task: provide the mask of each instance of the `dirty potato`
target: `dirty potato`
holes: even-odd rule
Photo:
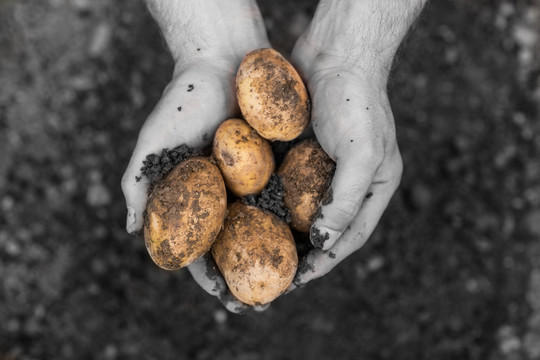
[[[291,213],[291,227],[301,232],[308,232],[323,198],[327,191],[335,168],[335,164],[320,146],[315,139],[309,139],[298,144],[289,151],[278,171],[278,173],[281,178],[285,192],[284,199],[285,205]]]
[[[244,58],[240,65],[236,79],[236,89],[238,101],[242,113],[247,122],[263,137],[270,140],[290,141],[300,135],[309,122],[310,110],[308,94],[302,79],[292,65],[279,53],[270,47],[249,52]]]
[[[185,160],[179,164],[159,183],[154,188],[148,200],[144,224],[144,236],[147,249],[151,257],[157,265],[166,270],[176,270],[191,263],[209,250],[221,228],[226,214],[227,199],[225,186],[220,170],[205,157],[197,157]]]
[[[230,119],[223,122],[216,131],[213,144],[213,153],[219,167],[222,172],[226,184],[229,189],[238,196],[242,196],[259,193],[267,184],[275,168],[275,164],[271,146],[267,140],[258,135],[256,131],[243,120],[239,119]]]
[[[293,236],[288,226],[274,215],[256,207],[236,202],[231,205],[223,229],[219,234],[212,248],[212,254],[232,294],[245,304],[258,305],[270,302],[276,298],[286,290],[292,282],[298,266],[298,259]]]

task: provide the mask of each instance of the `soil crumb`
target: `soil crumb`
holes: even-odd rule
[[[329,234],[325,231],[324,236],[317,227],[312,227],[310,232],[311,240],[314,246],[318,248],[322,248],[324,244],[329,238]]]
[[[333,191],[332,187],[329,187],[322,200],[321,203],[324,206],[331,204],[333,201]]]
[[[291,215],[289,211],[286,207],[283,200],[284,195],[284,191],[281,179],[277,174],[272,174],[269,182],[260,194],[253,194],[244,196],[242,200],[244,204],[256,206],[273,213],[286,223],[290,223],[291,219]]]
[[[153,154],[146,155],[146,160],[143,161],[143,166],[141,169],[141,173],[149,179],[152,186],[160,180],[171,171],[174,166],[186,159],[196,156],[202,155],[202,153],[193,149],[185,144],[183,144],[170,150],[166,148],[162,149],[161,155]]]
[[[297,273],[296,277],[293,282],[296,285],[298,285],[298,279],[299,275],[303,275],[309,271],[314,272],[315,270],[312,261],[311,261],[307,258],[303,258],[298,267]]]

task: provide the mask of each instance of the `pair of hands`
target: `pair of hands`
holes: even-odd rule
[[[322,207],[322,215],[313,224],[311,234],[319,234],[325,241],[300,260],[300,269],[289,291],[326,274],[349,255],[364,245],[374,229],[400,181],[402,164],[396,140],[394,122],[386,91],[386,82],[391,59],[368,56],[351,58],[346,48],[341,49],[338,40],[342,34],[337,25],[329,26],[324,13],[319,15],[319,10],[310,26],[297,42],[292,54],[291,61],[306,82],[312,103],[312,128],[321,146],[336,163],[336,171],[331,185],[332,201]],[[205,8],[203,24],[204,32],[198,32],[195,18],[187,22],[179,20],[182,26],[174,27],[175,18],[164,19],[159,6],[149,0],[149,7],[162,29],[176,63],[172,79],[155,108],[143,125],[131,160],[122,180],[122,186],[128,208],[127,229],[130,234],[142,230],[149,181],[140,172],[146,155],[183,144],[196,148],[208,145],[221,121],[239,114],[234,86],[236,71],[245,53],[255,48],[270,47],[260,14],[254,2],[238,9],[223,4]],[[188,267],[195,281],[211,295],[217,296],[229,311],[241,312],[249,308],[231,295],[211,256],[207,254]],[[196,44],[199,37],[203,45]],[[254,309],[264,310],[265,306]]]

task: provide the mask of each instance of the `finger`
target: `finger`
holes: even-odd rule
[[[301,34],[295,44],[291,54],[291,62],[295,67],[303,79],[307,79],[311,69],[313,63],[313,59],[317,58],[318,51],[307,39],[306,31],[302,34]]]
[[[237,314],[243,314],[247,312],[262,312],[266,310],[270,307],[270,303],[267,304],[251,306],[243,303],[234,297],[231,292],[227,288],[226,292],[217,297],[221,303],[229,312]]]
[[[250,306],[240,301],[233,296],[227,286],[213,258],[210,253],[207,253],[201,257],[187,267],[197,284],[209,294],[213,296],[216,296],[227,310],[233,313],[243,313],[250,310],[258,312],[266,310],[270,304],[268,304],[257,306]]]
[[[300,285],[297,286],[294,282],[293,282],[287,289],[284,294],[285,295],[286,295],[293,291],[297,289]]]
[[[310,84],[313,97],[313,127],[318,140],[322,147],[336,163],[336,169],[329,193],[322,205],[319,215],[315,220],[310,232],[310,238],[314,246],[325,250],[331,247],[355,217],[359,209],[377,170],[384,158],[386,138],[391,135],[388,130],[391,118],[386,112],[387,102],[381,97],[382,92],[371,90],[371,85],[347,72],[330,72],[324,74],[320,73],[312,78]]]
[[[271,303],[266,303],[268,304],[256,305],[252,306],[251,309],[252,310],[256,312],[262,312],[267,310],[271,305]]]
[[[213,296],[218,296],[225,292],[227,288],[226,284],[213,259],[210,253],[207,253],[201,257],[187,267],[192,276],[199,286],[205,290],[209,294]]]
[[[363,141],[358,135],[355,139],[363,144],[356,145],[353,141],[341,146],[337,153],[336,170],[329,190],[322,202],[321,210],[310,230],[310,239],[314,246],[325,250],[329,249],[341,235],[356,216],[372,182],[384,154],[374,145],[367,141]]]
[[[388,180],[380,182],[376,182],[371,186],[370,191],[373,194],[363,202],[360,210],[357,216],[348,228],[334,245],[329,250],[315,249],[308,253],[301,261],[295,278],[293,284],[288,291],[290,291],[326,274],[342,261],[355,251],[362,247],[374,230],[397,187],[401,178],[402,166],[401,158],[398,152],[391,160],[384,164],[383,171],[392,172],[390,177],[385,176]]]
[[[267,304],[251,306],[244,303],[235,298],[229,290],[227,289],[225,293],[219,296],[218,298],[224,307],[230,312],[238,314],[243,314],[250,311],[258,312],[262,312],[266,310],[270,307],[270,303]]]
[[[229,291],[226,284],[213,259],[210,253],[207,253],[201,257],[187,267],[193,278],[202,289],[212,296],[216,296],[228,311],[235,313],[242,313],[248,310],[249,306],[237,300]]]
[[[212,135],[220,122],[234,113],[234,100],[232,96],[232,90],[227,88],[229,84],[225,81],[218,80],[216,74],[204,73],[196,69],[180,74],[166,89],[162,98],[148,118],[140,132],[137,142],[128,166],[122,179],[122,188],[126,201],[128,212],[126,224],[126,230],[131,233],[141,230],[143,225],[143,215],[147,200],[147,192],[150,184],[147,178],[141,174],[141,168],[147,155],[160,153],[165,147],[170,149],[182,144],[197,148],[210,142]]]

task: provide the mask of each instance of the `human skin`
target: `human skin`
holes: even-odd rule
[[[148,9],[159,26],[175,63],[172,79],[165,89],[161,98],[143,125],[130,161],[122,180],[122,186],[128,210],[126,228],[129,233],[139,233],[143,225],[143,214],[146,206],[149,181],[140,171],[147,154],[160,153],[163,148],[173,148],[183,143],[196,149],[210,144],[217,128],[223,120],[238,115],[238,107],[235,96],[234,81],[237,69],[245,53],[253,49],[270,46],[258,7],[254,0],[221,1],[217,0],[191,1],[146,0]],[[210,294],[219,298],[227,309],[234,312],[240,312],[250,308],[231,296],[224,281],[210,257],[204,256],[187,268],[200,286]]]
[[[425,4],[427,0],[321,0],[310,26],[297,42],[293,51],[292,60],[306,81],[312,102],[312,123],[315,134],[322,147],[337,164],[328,197],[310,230],[310,239],[316,248],[308,253],[303,259],[291,290],[327,273],[349,255],[363,246],[375,228],[400,182],[403,166],[396,139],[394,120],[387,94],[387,81],[396,51]]]
[[[427,0],[321,0],[313,20],[294,48],[292,61],[306,82],[311,96],[313,129],[321,146],[336,161],[337,167],[331,186],[332,198],[321,208],[321,216],[315,220],[311,230],[311,240],[316,247],[303,259],[291,290],[325,274],[367,241],[399,184],[403,167],[396,140],[394,122],[386,91],[387,80],[394,56],[402,40]],[[161,30],[175,62],[173,75],[160,100],[140,131],[137,143],[121,183],[128,211],[126,228],[129,233],[138,233],[142,228],[149,182],[140,170],[146,155],[183,144],[196,148],[207,146],[221,121],[239,114],[234,92],[234,75],[245,53],[256,48],[270,47],[259,10],[254,0],[221,1],[217,0],[193,1],[146,0],[149,9]],[[218,297],[229,311],[241,312],[251,308],[233,298],[210,256],[204,256],[188,267],[197,283],[210,294]]]

